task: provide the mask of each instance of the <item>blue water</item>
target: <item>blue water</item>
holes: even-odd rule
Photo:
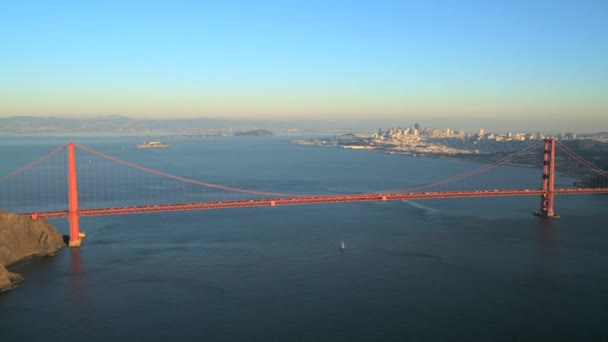
[[[538,341],[608,340],[608,250],[605,214],[608,196],[558,196],[556,208],[562,219],[545,221],[531,215],[538,205],[538,197],[460,199],[236,209],[88,218],[81,219],[81,228],[88,235],[81,249],[64,249],[59,255],[23,265],[15,269],[27,279],[16,290],[0,295],[0,341],[36,341],[44,339],[70,341],[144,340],[275,341]],[[149,138],[118,136],[108,137],[0,136],[0,175],[4,175],[74,138],[80,144],[173,174],[215,183],[282,192],[339,193],[378,190],[418,184],[463,172],[477,166],[470,162],[406,157],[381,153],[292,145],[288,136],[259,137],[162,138],[172,147],[151,152],[129,148]],[[531,178],[531,188],[539,184],[539,169],[508,167],[500,181],[509,183]],[[68,225],[64,220],[54,220],[54,224],[65,234]],[[339,243],[344,239],[347,249],[341,253]]]

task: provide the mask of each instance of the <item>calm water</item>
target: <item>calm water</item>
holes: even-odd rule
[[[58,255],[21,266],[16,270],[27,278],[17,290],[0,295],[0,341],[38,341],[44,339],[70,341],[144,340],[277,341],[538,341],[608,340],[608,237],[605,214],[608,196],[558,197],[556,208],[563,218],[551,222],[531,216],[538,204],[537,197],[442,200],[242,209],[152,214],[81,219],[81,228],[89,235],[81,249],[65,249]],[[69,137],[92,148],[174,174],[212,182],[284,192],[313,192],[334,193],[377,190],[424,183],[471,169],[476,164],[456,161],[405,157],[371,152],[289,145],[290,137],[247,138],[243,137],[164,139],[173,146],[152,152],[126,148],[149,138],[119,137]],[[0,175],[4,175],[67,142],[68,137],[5,137],[0,137]],[[506,169],[502,182],[530,179],[533,187],[539,184],[539,170],[513,167]],[[62,231],[67,233],[67,221],[52,221]],[[348,247],[342,254],[337,246],[343,239]]]

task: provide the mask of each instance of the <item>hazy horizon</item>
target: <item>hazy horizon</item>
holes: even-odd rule
[[[579,133],[583,134],[608,132],[601,119],[594,122],[575,122],[568,120],[556,121],[552,123],[552,128],[548,129],[542,119],[531,119],[524,122],[514,121],[507,118],[498,119],[490,118],[429,118],[421,120],[402,118],[397,120],[385,119],[348,120],[330,119],[249,119],[211,118],[206,117],[184,118],[139,118],[113,114],[113,115],[102,115],[71,117],[51,116],[33,116],[29,115],[0,118],[0,122],[3,119],[38,118],[48,124],[50,120],[110,120],[114,119],[137,120],[168,121],[175,123],[170,127],[187,130],[206,128],[210,129],[225,128],[293,129],[314,130],[353,130],[374,132],[379,128],[384,129],[400,127],[413,127],[416,123],[423,127],[458,130],[474,133],[482,129],[489,133],[523,132],[527,133],[538,132],[545,134],[564,133]],[[184,122],[184,126],[178,126],[180,121]],[[194,122],[199,124],[195,127],[191,126]],[[587,129],[590,125],[595,128]]]
[[[3,47],[0,62],[0,117],[27,115],[77,118],[113,114],[150,119],[205,118],[240,120],[359,122],[381,127],[389,124],[426,123],[459,129],[597,132],[608,129],[608,1],[553,1],[500,2],[471,1],[450,3],[385,1],[363,2],[335,2],[311,1],[296,4],[277,1],[202,3],[185,1],[76,3],[39,1],[5,4],[0,17],[0,41]]]

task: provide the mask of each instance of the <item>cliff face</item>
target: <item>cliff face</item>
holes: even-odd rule
[[[23,280],[20,275],[7,271],[5,267],[9,267],[20,262],[33,258],[51,255],[55,254],[64,246],[63,237],[52,225],[42,220],[33,220],[26,216],[8,213],[0,211],[0,292],[14,288],[17,283]]]

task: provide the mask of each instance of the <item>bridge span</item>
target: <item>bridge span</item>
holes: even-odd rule
[[[325,204],[334,203],[381,201],[416,200],[433,199],[459,198],[525,196],[542,195],[545,190],[537,190],[523,189],[521,190],[501,190],[467,191],[431,192],[405,193],[325,195],[321,196],[302,196],[287,198],[278,198],[246,200],[167,204],[124,207],[83,209],[79,210],[79,216],[84,217],[104,216],[163,212],[219,209],[276,206]],[[573,188],[569,189],[554,189],[554,195],[593,194],[608,194],[608,188]],[[69,210],[32,213],[28,215],[46,219],[59,218],[66,218],[69,214]]]
[[[190,179],[154,170],[110,156],[72,142],[1,178],[0,184],[8,184],[8,180],[67,148],[67,168],[58,176],[64,179],[67,170],[67,189],[63,188],[58,190],[65,194],[67,190],[67,210],[55,210],[56,206],[44,207],[30,206],[25,210],[32,219],[43,219],[68,218],[70,230],[69,245],[73,247],[79,246],[83,235],[79,230],[79,218],[85,217],[180,211],[277,206],[323,204],[353,202],[415,200],[453,198],[461,198],[519,196],[540,196],[540,207],[535,214],[545,218],[556,218],[560,216],[554,211],[554,195],[608,194],[608,173],[560,144],[560,150],[577,163],[571,174],[580,174],[582,168],[592,172],[593,177],[586,178],[580,177],[585,187],[575,187],[568,185],[563,188],[555,188],[557,158],[564,161],[564,156],[556,157],[556,139],[546,138],[501,159],[464,173],[414,187],[362,193],[338,194],[288,194],[233,187]],[[123,167],[164,179],[213,190],[239,194],[239,199],[228,199],[224,197],[216,197],[202,201],[202,197],[187,197],[154,202],[149,200],[146,193],[136,193],[130,197],[145,199],[145,203],[137,202],[97,201],[94,195],[108,193],[108,187],[102,185],[85,194],[86,202],[89,207],[81,208],[79,204],[79,185],[76,167],[76,148],[102,160],[114,163],[112,168],[93,169],[99,162],[93,163],[91,158],[82,166],[89,172],[80,185],[97,184],[97,180],[122,179],[111,172],[117,164]],[[497,186],[486,187],[468,186],[457,191],[452,189],[437,189],[433,187],[477,178],[480,174],[496,167],[514,162],[514,158],[523,156],[526,154],[534,154],[526,161],[539,160],[542,170],[539,188],[480,190],[481,189],[492,189]],[[3,192],[4,198],[19,198],[27,184],[36,184],[37,198],[45,197],[46,193],[44,186],[53,186],[56,182],[56,178],[45,181],[26,181],[6,186],[10,191]],[[130,191],[126,182],[117,182],[111,189],[124,195]],[[180,192],[180,187],[168,188],[174,192]],[[501,181],[503,174],[492,179]],[[538,147],[542,147],[542,152],[534,151]],[[243,199],[244,195],[257,197]],[[39,179],[41,173],[34,173]],[[130,182],[138,177],[130,177]],[[305,189],[309,193],[315,189]],[[30,205],[26,199],[25,204]]]

